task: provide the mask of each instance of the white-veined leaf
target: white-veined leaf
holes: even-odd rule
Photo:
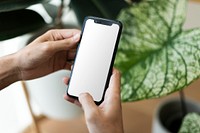
[[[187,114],[184,119],[182,123],[181,128],[180,127],[179,133],[199,133],[200,131],[200,115],[195,113],[189,113],[191,114]]]
[[[120,13],[119,18],[124,25],[124,28],[116,59],[115,66],[122,71],[122,101],[132,101],[162,96],[182,89],[200,76],[200,29],[195,29],[186,31],[182,31],[182,26],[185,19],[187,0],[153,0],[151,1],[145,1],[125,9]]]

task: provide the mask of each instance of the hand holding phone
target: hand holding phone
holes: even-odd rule
[[[82,35],[81,39],[75,60],[74,67],[73,67],[67,91],[67,95],[74,98],[78,98],[79,94],[84,92],[88,92],[93,98],[96,104],[100,104],[103,101],[106,88],[108,87],[108,83],[112,72],[112,69],[117,49],[119,41],[122,28],[122,24],[118,21],[109,20],[95,17],[86,17],[84,23],[82,31]]]

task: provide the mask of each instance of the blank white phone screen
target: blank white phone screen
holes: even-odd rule
[[[118,34],[120,28],[118,24],[107,25],[95,23],[93,19],[88,19],[85,24],[85,26],[81,41],[79,47],[74,66],[72,74],[69,85],[68,92],[70,95],[78,97],[80,93],[85,92],[87,92],[93,97],[94,101],[99,101],[101,100],[103,95],[110,66]]]

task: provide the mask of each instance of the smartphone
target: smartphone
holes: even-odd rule
[[[108,86],[111,74],[112,74],[112,69],[114,62],[115,57],[119,42],[122,29],[122,23],[119,21],[112,20],[90,16],[85,18],[82,29],[81,38],[76,55],[74,65],[70,77],[70,79],[67,91],[67,95],[74,98],[78,98],[79,94],[85,92],[89,93],[93,98],[96,104],[99,105],[103,101],[105,92]]]

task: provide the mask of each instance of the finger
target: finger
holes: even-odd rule
[[[63,98],[68,101],[72,103],[74,103],[75,99],[71,97],[70,97],[66,94],[64,94]]]
[[[79,101],[78,100],[68,96],[67,94],[64,94],[63,98],[69,102],[70,102],[80,107],[81,107],[81,105]]]
[[[77,50],[77,48],[73,48],[75,49],[70,49],[69,52],[76,52]]]
[[[63,79],[62,79],[66,86],[67,85],[68,85],[70,78],[68,77],[63,77]]]
[[[71,70],[72,64],[74,63],[68,62],[67,61],[64,68],[67,70]]]
[[[74,104],[80,107],[82,107],[81,103],[77,100],[76,101],[75,99]]]
[[[78,42],[80,38],[80,34],[76,34],[71,37],[63,40],[53,41],[48,42],[47,44],[51,45],[54,51],[55,49],[55,51],[68,50],[73,48],[77,45],[77,41]]]
[[[92,114],[98,109],[96,105],[93,100],[92,96],[88,93],[81,93],[79,96],[79,101],[81,104],[86,116],[87,119],[88,115]]]
[[[41,45],[41,49],[43,50],[43,53],[53,54],[57,52],[71,49],[75,47],[77,43],[80,38],[80,34],[77,34],[73,36],[73,37],[62,40],[54,41],[49,41],[42,44],[44,45]]]
[[[68,61],[69,60],[74,60],[75,56],[76,56],[76,50],[71,51],[71,49],[67,54]]]
[[[68,101],[74,104],[76,104],[76,105],[81,107],[81,105],[79,101],[78,100],[68,96],[67,94],[64,94],[63,98]],[[65,77],[64,76],[63,81],[67,86],[69,83],[70,78],[69,77]]]
[[[71,68],[72,71],[74,65],[72,63]]]
[[[70,101],[68,102],[74,103],[75,99],[72,98],[65,94],[63,95],[65,96],[63,96],[65,100]],[[69,83],[70,78],[68,77],[63,77],[63,79],[62,79],[65,84],[68,85]]]
[[[105,106],[108,106],[106,107],[108,111],[108,112],[114,109],[119,109],[121,108],[121,104],[120,89],[120,72],[118,70],[114,69],[113,68],[113,73],[110,79],[109,86],[107,90],[105,95],[105,99],[104,99],[106,103]]]
[[[110,80],[109,85],[109,89],[113,92],[114,91],[113,95],[114,94],[120,94],[120,83],[121,85],[120,80],[121,76],[119,71],[117,69],[113,68],[113,70]]]
[[[54,30],[50,30],[48,31],[37,39],[37,41],[43,42],[48,41],[53,41],[62,40],[73,36],[74,35],[79,33],[80,35],[80,30],[74,29],[52,29]]]

